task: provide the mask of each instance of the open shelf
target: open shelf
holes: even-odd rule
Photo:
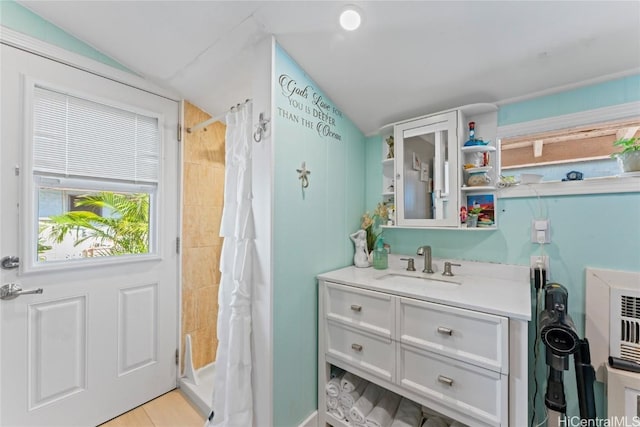
[[[489,145],[477,145],[475,146],[465,146],[461,147],[461,151],[464,153],[483,152],[491,152],[496,151],[496,150],[495,146]]]
[[[473,192],[480,191],[484,192],[491,191],[489,192],[497,190],[495,186],[463,186],[462,188],[461,186],[461,191],[466,192]]]
[[[468,173],[472,173],[489,172],[494,167],[490,166],[484,166],[482,167],[467,168],[463,170]]]

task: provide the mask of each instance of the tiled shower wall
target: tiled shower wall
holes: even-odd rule
[[[225,136],[226,126],[220,122],[216,122],[204,128],[184,135],[183,167],[184,173],[183,192],[182,262],[182,354],[184,354],[184,336],[189,333],[192,339],[194,368],[200,368],[214,361],[218,342],[216,332],[216,327],[218,308],[218,289],[220,281],[219,260],[223,239],[218,235],[223,203],[225,144]],[[210,118],[208,114],[186,101],[184,107],[184,125],[185,129]]]

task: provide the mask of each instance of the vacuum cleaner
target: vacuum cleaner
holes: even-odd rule
[[[557,283],[548,283],[543,287],[544,297],[544,310],[540,313],[539,330],[541,340],[546,348],[546,362],[548,369],[547,389],[545,395],[545,405],[549,409],[566,415],[566,402],[564,388],[563,372],[569,369],[569,359],[573,355],[576,377],[576,387],[578,396],[580,416],[581,420],[596,420],[596,409],[594,391],[595,371],[591,363],[589,344],[587,338],[581,339],[578,334],[573,321],[568,312],[568,293],[565,287]]]

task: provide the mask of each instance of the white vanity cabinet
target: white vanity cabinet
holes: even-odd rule
[[[325,387],[332,365],[348,371],[465,424],[475,426],[518,426],[527,424],[527,322],[505,316],[432,301],[423,295],[407,296],[406,292],[396,293],[393,288],[372,290],[367,288],[367,280],[351,284],[337,281],[321,276],[319,283],[319,373],[318,406],[319,426],[331,425],[341,427],[346,425],[326,412]],[[347,268],[336,277],[346,277]],[[356,268],[354,275],[362,274]]]

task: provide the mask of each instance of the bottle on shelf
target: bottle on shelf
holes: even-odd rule
[[[467,145],[474,145],[476,144],[470,142],[476,142],[475,133],[475,122],[471,121],[473,122],[469,122],[468,127],[469,125],[469,141],[468,139],[467,143],[472,143]]]
[[[468,123],[469,129],[469,140],[468,140],[464,143],[464,147],[484,146],[488,144],[488,141],[483,141],[483,140],[476,137],[475,128],[475,122],[472,121]]]

